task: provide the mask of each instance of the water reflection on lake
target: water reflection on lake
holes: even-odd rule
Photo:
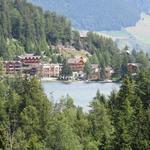
[[[88,83],[80,82],[76,82],[68,84],[67,84],[60,82],[42,82],[42,87],[43,85],[44,90],[48,97],[49,98],[54,100],[54,102],[58,102],[62,96],[66,96],[68,95],[74,98],[74,102],[77,106],[81,106],[86,110],[88,110],[88,106],[90,101],[95,97],[97,90],[99,90],[101,94],[102,93],[106,95],[109,95],[113,89],[118,90],[119,90],[120,84],[114,83],[104,83],[96,82]]]

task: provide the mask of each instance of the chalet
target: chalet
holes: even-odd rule
[[[32,54],[27,54],[19,56],[18,55],[17,60],[18,60],[22,63],[22,67],[23,73],[33,75],[38,75],[40,73],[41,69],[41,56],[39,56]]]
[[[41,73],[42,71],[41,75],[44,79],[44,76],[46,78],[50,77],[50,64],[44,64],[42,65],[42,69]]]
[[[80,35],[80,39],[83,40],[87,38],[87,32],[82,31],[84,32],[82,32],[81,30]]]
[[[61,68],[59,64],[43,64],[42,67],[42,76],[43,78],[46,77],[44,78],[53,77],[59,77],[60,71]]]
[[[100,80],[100,69],[98,64],[92,64],[91,67],[92,67],[92,71],[91,72],[88,76],[88,80],[93,81]]]
[[[114,72],[114,71],[111,67],[107,67],[104,69],[105,79],[110,79],[112,75]]]
[[[6,75],[7,74],[13,74],[17,72],[21,72],[22,70],[22,63],[19,61],[5,61],[3,62],[4,66]]]
[[[83,72],[84,71],[84,67],[86,62],[86,59],[82,57],[75,57],[77,58],[72,58],[68,59],[68,64],[72,71],[74,72],[78,72],[82,71]]]
[[[133,74],[137,74],[138,73],[140,64],[138,63],[128,63],[127,65],[127,69],[129,73]]]
[[[38,66],[41,62],[41,56],[39,56],[32,54],[26,54],[24,55],[18,56],[17,59],[22,62],[23,65],[28,66]]]

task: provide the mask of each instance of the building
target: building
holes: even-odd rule
[[[32,54],[26,54],[24,55],[19,56],[18,55],[17,60],[21,61],[23,65],[30,66],[36,66],[40,64],[41,62],[41,56],[36,55]]]
[[[50,64],[42,64],[42,69],[41,73],[42,71],[41,75],[43,78],[47,78],[50,77]]]
[[[104,69],[105,79],[110,79],[112,75],[114,72],[114,71],[111,67],[107,67]]]
[[[86,62],[86,59],[82,57],[75,57],[77,58],[72,58],[68,59],[68,64],[71,69],[73,72],[77,72],[84,71],[84,67]]]
[[[18,60],[22,63],[22,67],[23,73],[31,75],[39,75],[41,71],[41,56],[39,56],[32,54],[26,54],[24,55],[18,56],[17,59]]]
[[[51,77],[59,77],[60,73],[60,68],[59,64],[51,64],[51,68],[50,73]]]
[[[98,64],[92,64],[91,67],[92,67],[92,71],[91,72],[88,76],[88,80],[93,81],[100,80],[100,69]]]
[[[140,64],[136,63],[128,63],[127,68],[128,72],[132,74],[137,74],[138,73]]]
[[[6,75],[7,74],[13,74],[18,72],[22,72],[22,63],[19,61],[4,61],[3,63],[4,65]]]
[[[42,67],[42,76],[43,78],[54,77],[59,77],[61,68],[59,64],[43,64]]]

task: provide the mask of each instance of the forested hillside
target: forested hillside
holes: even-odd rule
[[[93,33],[88,33],[86,37],[82,38],[78,31],[71,30],[71,23],[65,17],[59,16],[54,13],[48,11],[44,12],[40,7],[36,7],[29,3],[24,0],[0,0],[0,5],[1,7],[0,12],[1,16],[0,23],[0,56],[4,59],[11,60],[17,56],[15,55],[19,55],[25,52],[29,53],[33,52],[38,54],[42,54],[44,52],[45,55],[52,58],[52,60],[56,60],[58,55],[59,55],[59,50],[55,49],[52,50],[51,46],[63,45],[66,46],[73,46],[77,50],[83,49],[87,51],[92,54],[94,58],[93,63],[97,61],[98,58],[100,65],[106,66],[111,64],[114,65],[113,60],[118,54],[119,51],[114,42],[110,39],[104,38]],[[94,57],[99,57],[95,59]],[[56,56],[55,53],[58,53]],[[100,60],[102,57],[102,61]]]
[[[138,62],[145,66],[146,66],[148,58],[145,54],[141,53],[137,53],[137,57],[132,55],[128,56],[125,54],[127,49],[121,52],[117,47],[115,43],[111,39],[100,36],[94,33],[90,32],[84,37],[80,36],[79,32],[71,28],[71,23],[65,17],[59,16],[55,13],[47,11],[43,11],[40,7],[33,6],[32,4],[26,2],[26,0],[0,0],[0,5],[1,7],[0,12],[1,16],[0,23],[0,56],[5,60],[12,60],[18,55],[25,53],[35,53],[40,55],[44,54],[47,58],[47,60],[51,59],[53,64],[58,62],[62,63],[64,58],[67,56],[61,54],[59,49],[56,48],[60,45],[66,46],[70,52],[73,46],[77,51],[83,50],[88,51],[91,55],[91,57],[87,56],[89,59],[90,63],[94,63],[98,64],[103,68],[108,66],[112,66],[116,73],[116,74],[120,74],[120,67],[128,62]],[[139,61],[138,57],[141,57]]]
[[[27,52],[32,52],[41,53],[39,52],[44,51],[48,52],[50,43],[51,44],[55,44],[58,42],[60,42],[64,44],[71,41],[71,26],[70,21],[68,21],[65,17],[59,16],[54,13],[48,12],[44,12],[41,8],[33,6],[33,5],[26,2],[26,0],[0,0],[0,42],[0,55],[4,58],[12,58],[16,55],[18,55],[24,51]]]
[[[106,30],[119,30],[123,27],[132,26],[140,19],[140,16],[141,12],[147,12],[150,8],[150,1],[148,0],[81,0],[31,0],[27,0],[42,7],[47,10],[52,10],[57,12],[62,15],[66,16],[70,19],[72,20],[73,24],[76,28],[82,29],[99,31]]]
[[[149,127],[150,123],[150,70],[148,71],[142,71],[136,81],[126,77],[118,93],[114,91],[108,99],[106,97],[98,92],[96,96],[90,104],[90,110],[87,114],[80,107],[76,107],[73,102],[73,99],[69,97],[61,99],[59,103],[55,104],[48,100],[41,87],[39,82],[35,79],[21,79],[18,77],[15,79],[4,79],[0,81],[0,149],[5,150],[9,149],[12,150],[143,150],[150,150],[150,139],[149,135],[150,131]]]

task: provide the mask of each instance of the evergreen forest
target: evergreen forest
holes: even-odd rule
[[[13,78],[6,78],[0,81],[0,149],[5,150],[150,150],[150,127],[149,129],[150,122],[150,70],[141,72],[136,80],[134,80],[128,76],[126,76],[118,92],[113,91],[109,97],[106,97],[98,91],[95,97],[89,105],[90,109],[87,113],[80,107],[75,106],[72,98],[68,96],[60,100],[58,104],[48,100],[44,93],[40,83],[36,78],[28,79],[23,79],[19,77]]]

